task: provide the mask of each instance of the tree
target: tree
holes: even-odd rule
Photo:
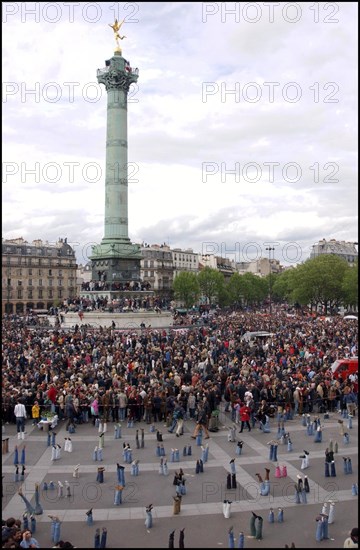
[[[309,260],[297,267],[294,272],[293,289],[292,296],[293,300],[305,305],[310,303],[313,306],[323,305],[324,313],[327,313],[329,309],[340,305],[343,301],[344,294],[343,289],[343,280],[348,267],[347,262],[335,255],[324,254]]]
[[[289,302],[293,302],[292,297],[293,291],[295,287],[295,272],[296,268],[289,268],[284,271],[276,276],[273,281],[272,290],[274,297],[280,300],[284,300]]]
[[[184,303],[185,307],[189,308],[197,302],[200,294],[200,288],[198,279],[197,274],[185,271],[178,274],[175,278],[173,284],[173,289],[175,294],[175,298]]]
[[[219,296],[224,286],[224,278],[223,274],[215,269],[209,267],[205,267],[198,275],[198,280],[202,293],[207,300],[210,305],[214,301],[218,301]]]
[[[352,267],[349,266],[344,276],[342,287],[342,290],[344,294],[344,302],[343,302],[345,306],[358,307],[358,261],[356,264]]]
[[[234,273],[231,277],[228,286],[231,302],[235,305],[248,305],[262,302],[268,293],[269,289],[269,284],[268,279],[257,276],[252,273],[248,273],[241,275],[238,273]]]
[[[230,298],[232,304],[240,306],[243,302],[245,289],[245,284],[243,278],[243,276],[236,272],[231,277],[228,284],[228,290]]]
[[[243,277],[244,289],[244,298],[247,304],[254,304],[262,302],[266,297],[269,291],[269,285],[267,280],[252,273],[246,273],[241,277]]]
[[[228,306],[232,304],[232,299],[229,290],[228,285],[224,278],[224,284],[219,288],[218,297],[218,303],[220,307],[224,307]]]

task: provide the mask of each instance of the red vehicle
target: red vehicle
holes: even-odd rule
[[[330,367],[330,371],[332,374],[333,378],[337,379],[341,378],[344,382],[349,375],[353,374],[358,373],[358,357],[352,357],[346,358],[336,360]],[[356,385],[357,387],[357,382]]]

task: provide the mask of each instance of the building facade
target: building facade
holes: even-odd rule
[[[83,290],[85,285],[89,285],[92,279],[92,267],[91,262],[89,262],[84,265],[81,265],[83,264],[78,265],[76,275],[77,273],[77,280],[76,284],[77,288],[77,295],[80,296],[80,294]]]
[[[193,249],[189,249],[183,250],[179,248],[175,248],[171,250],[173,266],[174,270],[173,276],[174,278],[180,273],[184,271],[198,273],[199,269],[199,254],[193,252]]]
[[[235,273],[236,269],[236,265],[234,261],[228,258],[225,258],[211,254],[198,254],[199,262],[199,271],[207,267],[214,269],[220,272],[224,275],[225,280],[228,280]]]
[[[236,271],[241,275],[247,273],[251,273],[260,277],[265,277],[270,274],[278,273],[282,272],[284,268],[277,259],[261,258],[248,262],[236,262]]]
[[[75,253],[71,246],[67,243],[67,239],[60,239],[56,244],[35,240],[30,244],[22,238],[2,240],[2,313],[12,313],[23,314],[32,309],[48,309],[61,303],[68,298],[74,298],[76,294],[76,271],[77,267]]]
[[[334,254],[345,260],[350,266],[354,266],[358,258],[358,252],[356,248],[357,242],[338,241],[334,239],[327,240],[323,239],[316,243],[312,247],[312,251],[310,255],[310,260],[322,254]]]
[[[161,297],[167,299],[171,299],[172,295],[172,286],[174,274],[174,269],[172,257],[172,253],[169,246],[165,244],[159,245],[155,244],[153,245],[145,245],[141,247],[141,256],[142,254],[140,276],[143,283],[149,283],[151,290]]]
[[[199,259],[199,270],[201,270],[205,268],[205,267],[209,267],[213,269],[217,269],[217,261],[215,255],[211,254],[200,254],[198,255]]]
[[[216,269],[221,272],[224,276],[225,281],[229,280],[231,277],[235,272],[234,262],[228,258],[224,258],[216,256],[215,258],[216,260]]]

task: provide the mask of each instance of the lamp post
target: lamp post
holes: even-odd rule
[[[271,292],[272,294],[271,279],[271,274],[272,270],[271,265],[271,251],[273,251],[276,249],[273,247],[267,247],[266,249],[269,253],[269,314],[271,317],[272,311],[272,299]]]
[[[10,257],[10,253],[7,257],[7,302],[5,314],[10,314],[10,305],[11,285],[11,276]]]

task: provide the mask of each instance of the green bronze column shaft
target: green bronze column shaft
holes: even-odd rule
[[[120,54],[115,52],[114,56],[110,59],[108,68],[98,71],[98,82],[105,85],[107,92],[107,124],[106,157],[105,199],[104,237],[101,244],[113,243],[120,240],[128,243],[128,161],[127,128],[127,96],[131,84],[136,82],[138,78],[138,73],[131,70],[126,61]]]

